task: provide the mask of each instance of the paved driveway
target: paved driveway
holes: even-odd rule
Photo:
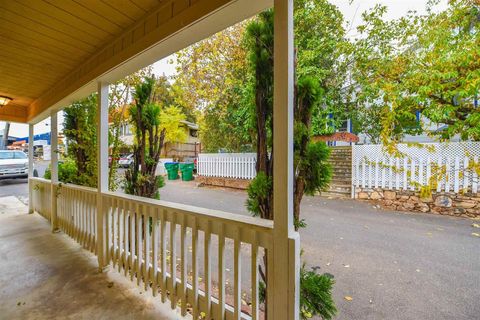
[[[375,209],[369,204],[348,200],[331,200],[318,197],[306,197],[302,203],[302,216],[309,226],[301,231],[302,247],[305,252],[303,258],[309,267],[319,267],[320,272],[328,272],[335,276],[334,296],[339,312],[337,319],[354,319],[449,320],[480,319],[480,238],[472,236],[473,232],[480,232],[472,227],[472,220],[422,214],[410,214]],[[169,182],[161,191],[161,199],[241,214],[247,214],[244,205],[246,198],[245,192],[224,189],[196,188],[195,183]],[[27,195],[27,184],[18,181],[0,183],[0,195]],[[344,296],[351,296],[353,301],[345,301]]]
[[[376,209],[370,204],[349,200],[333,200],[317,197],[306,197],[302,203],[302,215],[309,226],[301,231],[302,247],[304,251],[303,260],[311,267],[319,267],[319,271],[334,274],[336,281],[334,296],[339,312],[337,319],[390,319],[413,320],[428,319],[437,320],[468,319],[480,319],[480,238],[471,235],[480,229],[473,229],[471,220],[423,214],[409,214]],[[161,199],[242,214],[248,214],[244,207],[246,196],[245,192],[222,189],[196,188],[194,183],[169,182],[161,191]],[[353,297],[353,301],[346,301],[345,296]]]

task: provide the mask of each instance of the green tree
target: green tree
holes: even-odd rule
[[[118,183],[117,175],[118,163],[115,159],[118,159],[120,155],[120,150],[127,147],[120,138],[121,134],[121,127],[125,125],[129,120],[126,116],[130,102],[131,102],[133,88],[142,81],[142,78],[152,73],[153,68],[149,66],[138,71],[110,85],[109,104],[109,155],[112,160],[109,169],[109,190],[116,190]]]
[[[255,111],[257,139],[256,143],[257,151],[257,176],[252,182],[248,189],[247,208],[255,215],[265,219],[273,219],[273,143],[272,139],[273,123],[273,10],[261,13],[258,18],[247,26],[246,42],[253,81],[252,85],[254,97],[254,103],[252,107]],[[294,217],[296,229],[306,225],[300,218],[300,204],[304,193],[311,194],[327,187],[331,174],[331,170],[327,162],[329,150],[324,143],[311,143],[311,122],[313,110],[320,105],[325,93],[315,75],[314,68],[308,69],[305,63],[305,72],[298,72],[296,76],[294,104]],[[332,279],[326,275],[317,275],[313,272],[302,272],[301,303],[301,318],[306,319],[319,314],[325,319],[331,319],[336,311],[331,295]],[[309,8],[317,3],[306,1],[301,4]],[[264,282],[266,281],[264,272],[260,268],[260,273]],[[316,10],[323,10],[320,6]],[[312,300],[312,296],[319,299]]]
[[[253,120],[248,103],[244,100],[248,73],[246,65],[246,52],[242,42],[243,35],[247,21],[243,22],[224,30],[177,53],[175,57],[177,68],[177,73],[173,87],[177,93],[175,97],[176,105],[184,105],[184,109],[197,110],[197,115],[196,119],[199,125],[199,137],[202,143],[202,148],[208,152],[216,152],[221,148],[232,152],[252,149],[253,139]]]
[[[136,86],[133,94],[134,102],[129,108],[128,112],[135,136],[134,148],[134,165],[125,172],[125,190],[127,193],[150,198],[159,198],[159,194],[158,190],[163,184],[163,177],[156,175],[156,170],[160,157],[163,146],[166,141],[175,142],[181,141],[185,138],[185,134],[180,128],[180,121],[185,119],[179,108],[167,105],[171,101],[169,95],[171,90],[168,82],[164,78],[156,79],[152,76],[146,77],[140,82]]]
[[[68,107],[64,109],[64,134],[68,142],[67,157],[74,160],[76,165],[76,176],[74,181],[68,181],[77,184],[92,187],[97,187],[97,129],[96,125],[97,105],[97,94],[93,94],[82,100],[77,101]],[[59,178],[64,175],[59,172]],[[63,168],[59,166],[59,171]]]
[[[387,7],[378,5],[362,15],[364,23],[358,27],[360,36],[352,44],[352,58],[350,67],[352,83],[349,99],[356,106],[356,122],[359,127],[367,126],[375,142],[377,138],[388,146],[393,146],[406,134],[417,134],[423,131],[422,124],[417,123],[416,113],[419,112],[433,123],[449,125],[444,131],[426,132],[443,139],[448,139],[458,134],[463,139],[480,140],[480,113],[476,104],[480,79],[479,38],[479,6],[476,0],[453,0],[448,2],[448,9],[438,12],[434,10],[437,1],[429,1],[427,14],[422,15],[412,12],[402,18],[390,21],[385,18]]]

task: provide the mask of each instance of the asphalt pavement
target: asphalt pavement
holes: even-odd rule
[[[334,275],[336,282],[333,293],[339,312],[337,319],[440,320],[480,320],[480,238],[471,235],[480,231],[471,225],[480,222],[467,219],[426,214],[397,212],[384,210],[367,203],[351,200],[338,200],[306,196],[302,203],[302,215],[308,226],[300,231],[303,253],[302,260],[311,268]],[[167,185],[161,191],[161,199],[241,214],[249,214],[245,208],[246,193],[229,189],[198,187],[193,183],[173,182],[167,181]],[[349,302],[346,297],[353,298]]]
[[[351,200],[336,200],[319,197],[305,197],[302,203],[302,215],[308,226],[301,230],[301,242],[304,253],[302,259],[308,267],[332,274],[336,281],[333,294],[339,311],[337,319],[450,320],[480,320],[480,238],[471,234],[480,232],[471,225],[480,222],[467,219],[441,216],[429,214],[394,212],[374,207],[370,204]],[[188,183],[167,181],[166,186],[161,189],[161,199],[240,214],[249,214],[245,208],[246,192],[227,189],[197,187],[195,182]],[[12,195],[28,199],[27,184],[22,180],[0,181],[0,197]],[[352,297],[351,301],[347,301],[346,297]]]

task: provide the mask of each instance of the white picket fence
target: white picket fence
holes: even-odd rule
[[[197,165],[197,172],[199,176],[232,178],[239,179],[253,179],[256,175],[256,153],[216,153],[214,154],[199,154]]]
[[[399,157],[390,156],[383,150],[381,145],[356,145],[352,147],[352,187],[377,188],[395,190],[418,190],[424,186],[433,186],[433,191],[457,192],[478,192],[479,177],[475,167],[479,165],[480,153],[480,142],[451,142],[449,143],[433,143],[418,145],[399,144],[398,149],[403,155]]]

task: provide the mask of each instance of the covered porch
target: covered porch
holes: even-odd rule
[[[16,279],[6,288],[12,292],[24,292],[38,302],[38,309],[27,309],[20,300],[18,307],[25,309],[11,314],[29,318],[56,315],[60,318],[74,316],[76,304],[86,307],[79,318],[111,318],[123,315],[127,318],[172,318],[187,317],[213,319],[299,319],[299,291],[300,240],[292,222],[293,153],[293,0],[257,1],[241,0],[229,1],[225,0],[113,1],[108,4],[98,1],[87,1],[81,5],[74,1],[50,2],[35,0],[6,5],[0,25],[7,49],[2,54],[1,68],[7,71],[0,79],[0,95],[12,98],[11,102],[0,109],[0,120],[29,124],[29,141],[33,141],[34,125],[47,117],[51,117],[51,181],[33,176],[33,144],[29,144],[29,212],[34,215],[15,215],[3,217],[1,233],[7,235],[9,248],[18,245],[26,260],[12,258],[6,267]],[[274,139],[274,222],[230,213],[115,193],[108,190],[108,110],[109,84],[168,55],[273,5],[275,9]],[[98,95],[97,143],[98,149],[98,189],[58,183],[58,124],[57,113],[72,102],[96,91]],[[265,303],[260,300],[260,285],[259,264],[265,264],[267,284]],[[233,266],[233,280],[229,283],[225,273],[227,263]],[[149,298],[131,293],[133,285],[141,288]],[[32,282],[44,283],[27,292]],[[250,286],[242,287],[242,279],[248,278]],[[24,265],[30,266],[27,272],[18,274]],[[21,237],[26,231],[33,236]],[[31,279],[27,275],[29,269],[33,275]],[[28,12],[36,14],[26,18]],[[249,302],[242,301],[247,295]]]
[[[0,314],[7,319],[64,319],[68,318],[83,319],[177,319],[176,315],[167,304],[157,303],[149,291],[140,290],[131,281],[115,271],[99,273],[97,258],[73,241],[65,233],[51,233],[51,227],[44,218],[36,214],[27,214],[29,207],[17,203],[10,197],[2,200],[14,204],[8,206],[8,211],[0,216],[0,253],[2,260],[0,267],[0,281],[2,285]]]

